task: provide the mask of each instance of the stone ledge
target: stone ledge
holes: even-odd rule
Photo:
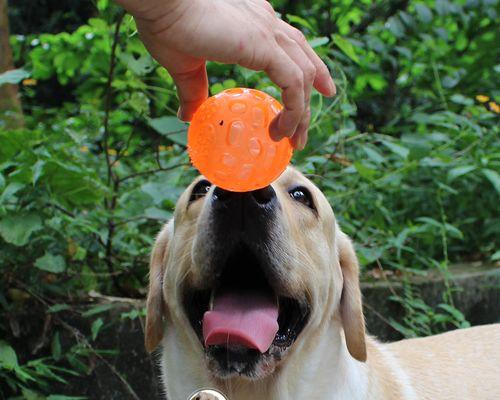
[[[459,264],[450,267],[450,283],[452,287],[455,306],[461,311],[472,325],[500,322],[500,268],[492,265],[470,264]],[[403,290],[403,283],[401,279],[382,279],[377,281],[370,280],[361,283],[365,306],[365,315],[368,331],[382,340],[396,340],[401,339],[402,335],[384,321],[382,317],[386,319],[390,317],[396,318],[401,316],[404,311],[398,303],[390,300],[393,291],[400,296]],[[428,305],[434,307],[443,302],[442,294],[445,289],[444,278],[440,272],[434,270],[423,276],[415,276],[411,278],[411,282]]]

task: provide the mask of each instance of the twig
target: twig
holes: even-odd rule
[[[140,307],[144,306],[144,302],[145,301],[136,299],[124,297],[108,296],[102,294],[95,291],[89,291],[88,296],[92,299],[96,299],[104,301],[110,303],[122,303],[131,304],[135,306],[140,306]]]
[[[116,156],[111,165],[112,167],[121,159],[128,149],[132,138],[134,133],[134,130],[132,130],[128,137],[124,147],[119,150]]]
[[[117,20],[115,27],[110,57],[110,63],[108,73],[105,96],[105,110],[103,123],[104,127],[103,143],[107,168],[107,183],[109,187],[112,183],[112,195],[111,200],[104,200],[105,208],[109,211],[109,215],[107,223],[108,232],[106,240],[103,244],[105,249],[105,262],[115,287],[120,293],[124,293],[122,289],[117,276],[116,277],[112,258],[113,246],[113,239],[115,231],[115,224],[113,218],[113,212],[116,207],[120,182],[119,178],[113,173],[113,164],[109,152],[109,139],[110,135],[109,126],[109,118],[111,109],[112,91],[112,85],[116,63],[116,53],[120,36],[120,28],[126,12],[121,12]]]
[[[384,269],[378,258],[376,260],[377,265],[382,272],[382,276],[388,286],[390,291],[393,295],[393,296],[397,297],[397,294],[394,289],[392,285],[392,284],[387,277]]]
[[[362,304],[376,316],[381,320],[388,325],[393,329],[396,330],[393,326],[390,321],[377,311],[370,305],[366,302],[365,302]]]
[[[174,166],[160,168],[134,173],[119,179],[120,183],[122,183],[127,180],[141,176],[158,173],[158,172],[167,171],[180,167],[189,165],[189,163],[181,163],[183,164],[172,165]]]
[[[54,203],[46,203],[47,206],[52,207],[56,209],[66,215],[72,218],[76,218],[76,215],[73,213],[58,205]]]
[[[112,85],[116,63],[116,51],[119,41],[120,27],[126,12],[121,12],[116,23],[110,58],[110,64],[108,72],[105,94],[105,111],[103,123],[104,128],[103,141],[107,167],[107,181],[109,185],[113,177],[112,164],[109,153],[109,119],[111,108],[112,89]]]
[[[35,345],[32,351],[32,354],[35,355],[46,345],[47,341],[47,333],[49,332],[52,320],[52,315],[47,313],[45,317],[42,333],[41,337],[39,339]]]

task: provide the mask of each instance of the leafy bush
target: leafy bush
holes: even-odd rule
[[[320,55],[326,60],[338,84],[339,94],[332,100],[313,95],[313,116],[307,149],[295,155],[294,163],[320,186],[328,197],[344,230],[354,238],[364,272],[379,266],[409,274],[436,267],[445,273],[450,262],[473,260],[498,260],[500,168],[497,93],[493,76],[499,70],[494,31],[497,1],[398,1],[382,2],[321,0],[312,2],[274,1],[277,11],[305,32]],[[91,291],[137,297],[144,296],[149,248],[160,225],[170,217],[179,194],[196,173],[189,165],[185,150],[185,126],[174,118],[177,102],[173,83],[167,72],[155,63],[139,41],[132,18],[102,0],[97,2],[96,16],[71,32],[12,35],[11,43],[21,79],[25,127],[17,130],[0,130],[0,221],[1,253],[0,308],[7,315],[21,305],[43,302],[45,308],[80,301]],[[73,371],[72,364],[47,348],[46,357],[18,363],[14,348],[3,340],[0,362],[0,375],[11,387],[6,393],[22,393],[27,399],[30,391],[50,393],[45,381]],[[467,325],[459,311],[449,307],[449,292],[439,312],[427,308],[409,291],[401,300],[408,314],[394,325],[406,335],[432,333],[446,328],[447,324]],[[279,93],[264,74],[214,63],[208,66],[212,93],[234,86],[256,87],[278,97]],[[1,337],[11,337],[9,324],[0,322]],[[77,343],[68,356],[84,354]]]

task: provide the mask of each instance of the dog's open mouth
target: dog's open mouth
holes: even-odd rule
[[[245,245],[237,245],[225,260],[216,270],[214,282],[205,290],[186,290],[184,301],[185,309],[193,328],[202,342],[209,358],[217,364],[217,374],[224,378],[235,373],[255,377],[255,369],[259,361],[266,360],[268,365],[270,360],[278,361],[297,338],[307,322],[309,314],[309,308],[306,302],[289,297],[277,295],[265,271],[270,267]]]

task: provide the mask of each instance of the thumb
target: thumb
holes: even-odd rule
[[[176,85],[180,104],[178,112],[178,118],[184,121],[190,121],[194,113],[201,104],[208,96],[208,81],[205,63],[204,61],[200,65],[190,71],[177,73],[170,73]]]

